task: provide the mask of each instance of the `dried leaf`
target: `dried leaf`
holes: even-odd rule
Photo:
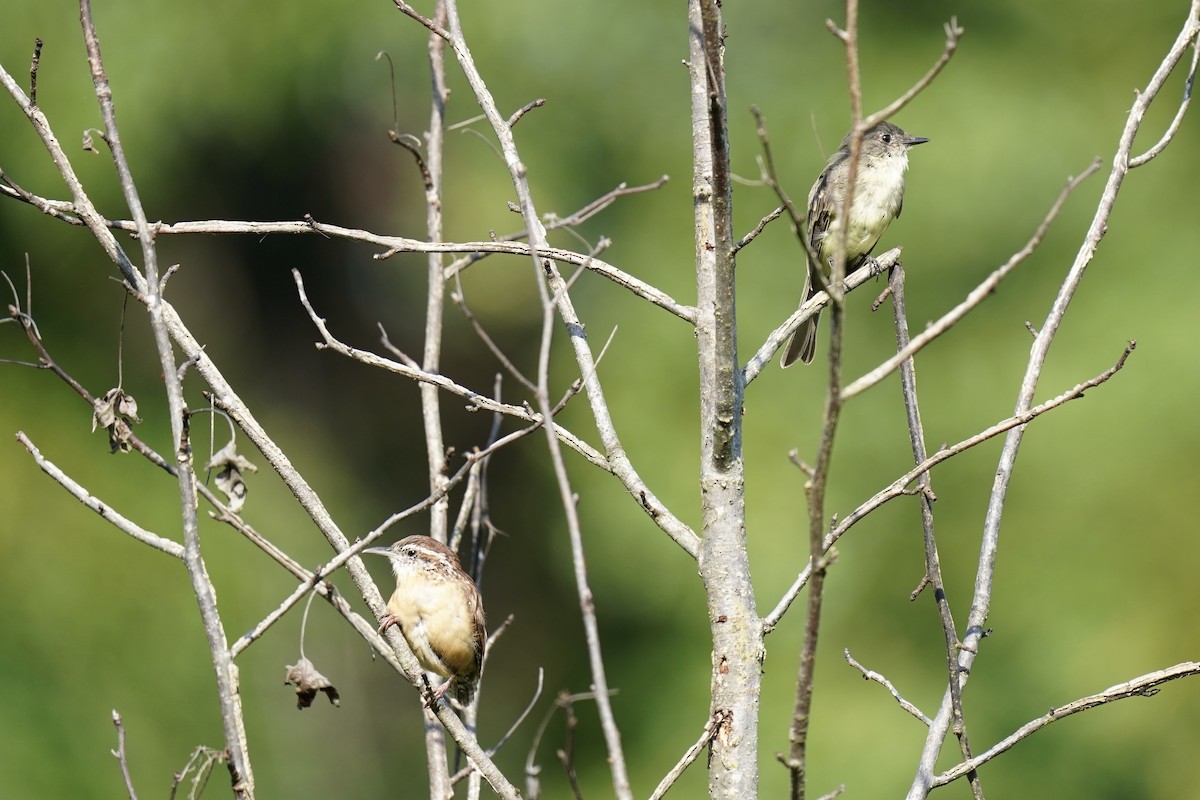
[[[117,414],[140,424],[141,420],[138,414],[138,408],[137,403],[134,397],[124,392],[119,392],[117,397],[116,406],[116,410]]]
[[[339,692],[314,666],[307,658],[302,657],[295,665],[286,666],[285,685],[294,685],[297,698],[297,708],[303,710],[311,705],[318,691],[324,692],[331,703],[335,706],[340,706]]]
[[[235,513],[240,513],[245,504],[248,488],[243,479],[243,472],[257,472],[257,467],[246,458],[237,453],[235,441],[231,439],[228,444],[215,454],[206,465],[206,469],[218,469],[215,481],[218,488],[227,496],[230,510]]]
[[[257,472],[257,467],[237,452],[235,440],[231,439],[222,449],[216,452],[206,465],[206,469],[214,469],[232,467],[240,471]]]
[[[129,452],[132,448],[129,440],[132,435],[131,423],[138,423],[142,421],[137,412],[137,402],[133,397],[119,388],[112,388],[102,397],[94,401],[94,409],[92,425],[93,432],[99,427],[104,427],[108,432],[111,452]]]

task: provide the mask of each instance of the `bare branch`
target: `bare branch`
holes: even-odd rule
[[[931,788],[945,785],[974,770],[1006,751],[1023,739],[1053,723],[1076,713],[1119,700],[1135,697],[1152,697],[1161,690],[1156,687],[1173,680],[1200,675],[1200,662],[1184,662],[1168,668],[1150,673],[1112,687],[1100,693],[1087,696],[1052,709],[1046,714],[1027,723],[983,753],[932,778]]]
[[[722,726],[726,724],[732,712],[728,710],[718,710],[707,720],[700,736],[694,744],[687,749],[677,764],[667,773],[651,795],[649,800],[661,800],[688,767],[693,763],[719,732]]]
[[[478,337],[509,374],[530,392],[536,392],[536,385],[520,371],[520,370],[494,341],[470,308],[460,285],[451,295],[451,299],[458,307]]]
[[[827,292],[821,291],[816,293],[773,331],[755,353],[750,357],[742,371],[745,383],[749,384],[770,364],[774,355],[784,344],[801,324],[830,303],[830,297]],[[847,293],[872,280],[878,273],[869,263],[847,276],[844,285]],[[875,260],[881,269],[891,268],[898,261],[902,248],[896,247],[882,254]]]
[[[28,450],[39,468],[58,483],[85,506],[100,515],[103,519],[130,536],[155,549],[179,559],[184,558],[184,547],[177,542],[164,538],[145,530],[123,516],[91,494],[82,486],[68,476],[54,464],[43,457],[40,451],[23,432],[17,432],[16,437],[17,441]]]
[[[445,41],[432,27],[428,45],[432,82],[430,120],[426,140],[425,180],[426,232],[429,242],[441,241],[443,233],[442,198],[443,168],[442,163],[446,106],[450,94],[446,82],[444,58]],[[445,299],[445,284],[442,254],[430,252],[427,256],[427,281],[424,342],[421,370],[428,374],[438,373],[440,369]],[[430,494],[438,494],[446,483],[447,457],[441,417],[440,394],[437,386],[423,382],[419,386],[425,441]],[[443,493],[431,509],[429,535],[443,543],[448,541],[448,500]],[[439,736],[440,750],[428,741],[430,768],[440,773],[430,792],[449,790],[444,745]],[[435,7],[435,22],[440,28],[445,22],[445,4],[440,0]]]
[[[789,733],[789,751],[780,760],[789,770],[791,800],[805,800],[807,789],[808,761],[807,744],[815,679],[816,656],[824,599],[823,590],[828,564],[825,544],[826,496],[833,446],[846,396],[843,391],[842,356],[845,311],[844,298],[850,224],[842,226],[835,238],[828,284],[822,287],[830,299],[830,335],[828,347],[827,386],[819,441],[811,473],[804,485],[808,513],[806,530],[809,549],[809,570],[803,641],[799,658],[794,706]],[[838,193],[835,216],[847,220],[854,203],[863,136],[867,128],[863,123],[858,44],[858,0],[846,0],[846,25],[843,31],[827,23],[845,45],[848,86],[852,126],[848,138],[847,181],[844,189]],[[819,263],[821,259],[813,259],[807,236],[796,228],[810,263]],[[808,269],[809,277],[820,282],[824,270]]]
[[[853,526],[878,507],[891,500],[910,493],[905,488],[934,466],[995,436],[1026,424],[1041,415],[1070,401],[1084,396],[1085,391],[1104,383],[1120,370],[1137,344],[1131,341],[1114,365],[1098,375],[1025,412],[1005,419],[978,433],[951,446],[943,447],[860,505],[838,523],[824,539],[825,552]],[[804,569],[770,614],[763,618],[764,631],[770,633],[807,582],[811,567],[811,562]]]
[[[963,711],[960,687],[955,679],[957,674],[959,641],[942,574],[934,527],[933,502],[935,498],[930,471],[926,471],[917,478],[925,559],[925,570],[920,586],[932,585],[934,602],[943,631],[948,684],[951,688],[953,728],[958,738],[963,758],[969,760],[972,755]],[[901,386],[914,462],[920,464],[927,459],[927,451],[917,396],[915,359],[910,357],[901,364]],[[892,299],[898,351],[903,351],[910,341],[905,300],[904,266],[898,262],[891,270],[887,293]],[[975,798],[982,800],[983,791],[977,775],[972,774],[969,778]],[[922,715],[927,725],[931,722]]]
[[[37,76],[39,67],[42,48],[44,44],[42,39],[39,37],[35,39],[35,44],[30,67],[30,89],[29,96],[31,105],[37,106]]]
[[[956,17],[952,17],[944,26],[946,40],[943,52],[939,59],[917,83],[900,97],[884,108],[864,119],[862,124],[865,128],[869,128],[881,121],[885,120],[897,113],[903,108],[923,90],[928,87],[949,61],[955,52],[960,38],[965,33],[965,29],[958,25]]]
[[[764,114],[756,107],[752,107],[751,112],[755,119],[757,136],[763,149],[763,156],[760,162],[761,180],[774,191],[781,204],[782,209],[786,210],[792,223],[793,232],[797,237],[803,249],[808,250],[809,244],[804,232],[805,221],[804,217],[782,185],[778,177]]]
[[[851,383],[843,392],[843,398],[847,400],[875,385],[898,368],[900,364],[951,328],[960,319],[988,298],[1005,277],[1031,255],[1040,243],[1071,193],[1099,168],[1100,163],[1098,158],[1082,174],[1069,180],[1028,242],[967,295],[965,299],[935,322],[929,325],[905,347],[871,371]]]
[[[569,296],[570,285],[547,268],[547,281],[538,280],[536,285],[542,300],[542,331],[538,357],[536,400],[547,436],[547,448],[566,522],[572,557],[572,564],[592,681],[616,796],[625,800],[633,800],[620,735],[611,705],[597,619],[595,598],[590,587],[576,496],[566,469],[553,419],[549,390],[551,349],[556,309],[562,309],[566,318],[573,314]],[[573,760],[575,717],[571,706],[567,704],[568,726],[568,748],[559,753],[574,790],[579,794]],[[527,219],[533,216],[532,198],[526,186],[522,196],[523,212]],[[596,361],[590,361],[590,373],[582,374],[582,381],[597,390],[599,385],[595,380]],[[451,27],[457,36],[462,36],[454,0],[448,0],[451,4]],[[477,86],[476,95],[487,114],[490,97]],[[506,141],[502,136],[502,144],[511,158],[516,158],[515,146],[510,137]],[[514,172],[513,177],[519,183],[525,177]],[[585,359],[579,357],[580,366],[584,368]]]
[[[120,714],[114,709],[112,713],[112,720],[117,731],[118,741],[118,749],[110,752],[118,760],[124,781],[128,797],[132,800],[137,800],[137,796],[128,765],[126,749],[126,734]],[[40,48],[41,41],[39,38],[38,43]]]
[[[783,206],[779,206],[771,213],[763,217],[757,225],[745,236],[734,245],[732,251],[734,255],[756,238],[765,228],[769,223],[780,217],[786,208]]]
[[[885,687],[904,710],[927,726],[931,724],[931,720],[914,705],[901,696],[892,683],[881,674],[868,669],[855,659],[854,659],[848,648],[843,651],[846,661],[861,673],[864,679],[876,682]]]
[[[1139,95],[1128,115],[1117,146],[1110,172],[1090,226],[1058,293],[1032,345],[1027,366],[1015,404],[1015,414],[1019,416],[1030,408],[1050,348],[1058,329],[1107,228],[1118,193],[1129,168],[1132,144],[1147,110],[1188,48],[1200,33],[1200,0],[1192,0],[1188,17],[1175,41],[1156,69],[1145,91]],[[1010,481],[1023,435],[1024,425],[1008,431],[996,471],[984,524],[974,590],[958,662],[958,681],[966,684],[986,628],[998,556],[1001,523]],[[951,722],[951,698],[948,690],[928,732],[917,770],[906,800],[918,800],[928,796],[941,746]]]
[[[423,16],[403,0],[393,0],[394,3],[401,12],[413,19],[428,29],[434,34],[447,42],[451,41],[450,35],[442,26],[437,24],[432,20]]]
[[[697,557],[699,538],[664,506],[648,489],[633,467],[615,429],[594,364],[594,360],[580,321],[555,264],[559,259],[547,242],[545,228],[538,217],[531,195],[525,166],[519,156],[506,118],[501,115],[490,92],[478,71],[462,34],[455,2],[447,2],[450,36],[448,41],[473,92],[499,143],[503,159],[513,181],[520,212],[530,233],[528,250],[538,275],[544,275],[549,284],[561,320],[571,334],[570,339],[583,380],[585,392],[612,471],[652,520],[691,556]],[[686,319],[694,319],[694,309],[685,309],[639,281],[628,281],[606,270],[607,274],[646,298]],[[611,766],[620,794],[622,781],[616,773],[624,769],[618,758]],[[565,260],[594,269],[597,260],[584,258],[575,261]],[[610,757],[615,754],[610,741]]]
[[[225,744],[229,752],[231,782],[235,797],[250,799],[254,797],[254,781],[237,679],[228,649],[226,636],[217,605],[216,595],[201,554],[198,530],[196,479],[193,471],[185,419],[187,411],[162,301],[154,237],[146,217],[120,138],[111,88],[104,67],[89,0],[80,0],[80,16],[94,88],[104,122],[105,140],[109,147],[127,205],[135,221],[142,252],[144,279],[132,286],[144,295],[165,384],[173,442],[175,448],[184,544],[184,561],[199,608],[216,677]]]
[[[541,695],[544,687],[544,670],[539,667],[537,684],[529,702],[518,717],[494,745],[487,749],[488,756],[493,756],[497,753],[529,716]],[[475,770],[471,767],[467,767],[451,776],[451,783],[455,785]],[[507,625],[512,619],[511,614],[504,624]],[[489,643],[495,639],[495,632],[489,639]]]
[[[513,115],[508,118],[507,124],[510,129],[527,113],[535,108],[540,108],[546,103],[545,99],[540,98],[532,101],[526,104],[516,111]]]
[[[303,282],[298,270],[292,270],[302,304],[320,333],[326,347],[366,365],[387,370],[424,383],[428,383],[470,401],[469,409],[489,411],[539,424],[543,421],[539,415],[524,407],[497,402],[483,394],[467,388],[442,375],[429,373],[344,344],[330,333],[324,320],[313,309],[304,289]],[[554,428],[565,443],[592,463],[606,470],[611,470],[609,463],[602,454],[559,425]]]
[[[367,231],[312,221],[259,222],[253,221],[208,220],[171,223],[155,223],[155,235],[210,234],[251,235],[318,235],[376,245],[386,249],[374,257],[381,261],[399,253],[466,253],[472,256],[446,267],[446,277],[451,277],[485,254],[533,255],[534,248],[521,241],[427,242],[401,237],[379,235]],[[678,302],[664,292],[605,261],[547,245],[536,252],[554,261],[583,266],[687,322],[695,322],[695,308]],[[0,184],[0,195],[24,200],[49,215],[72,224],[80,224],[74,215],[74,204],[42,198]],[[587,219],[609,204],[615,197],[656,189],[666,181],[665,176],[655,183],[639,187],[620,187],[561,223],[550,223],[549,228],[560,227]],[[136,222],[105,219],[90,207],[88,216],[80,215],[83,224],[133,232],[137,230]],[[9,78],[0,65],[0,84],[8,88]],[[113,261],[120,263],[120,255],[112,252]],[[32,109],[30,113],[44,120],[39,111]]]
[[[1192,46],[1193,54],[1191,65],[1185,82],[1184,95],[1174,118],[1158,142],[1146,152],[1139,156],[1130,158],[1129,163],[1130,169],[1142,166],[1162,152],[1173,139],[1178,130],[1189,107],[1198,65],[1200,61],[1200,34]]]

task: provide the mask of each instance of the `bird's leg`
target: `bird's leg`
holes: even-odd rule
[[[425,707],[432,710],[433,706],[440,702],[450,686],[454,678],[448,678],[434,690],[430,684],[427,675],[423,675],[425,686]]]
[[[399,626],[399,623],[391,612],[385,612],[385,614],[381,617],[378,632],[382,635],[387,628],[393,625]]]
[[[884,272],[884,269],[877,259],[869,255],[866,258],[866,264],[870,269],[870,277],[877,277]]]

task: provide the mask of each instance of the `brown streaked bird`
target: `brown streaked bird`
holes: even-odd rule
[[[361,552],[388,556],[398,585],[387,603],[387,612],[381,620],[380,632],[394,623],[398,626],[414,654],[425,669],[447,679],[434,692],[434,701],[440,700],[447,690],[464,706],[472,701],[480,678],[486,635],[482,600],[474,581],[462,568],[455,552],[445,545],[428,536],[414,534],[388,547],[367,548]]]
[[[880,122],[865,132],[862,141],[851,208],[847,212],[848,226],[838,217],[849,185],[850,133],[845,137],[840,148],[832,157],[810,190],[807,215],[808,250],[818,259],[818,265],[808,259],[802,305],[820,291],[820,284],[813,275],[817,268],[828,281],[837,242],[846,228],[845,274],[849,273],[866,263],[870,254],[892,221],[899,217],[902,209],[909,147],[928,142],[927,138],[910,136],[890,122]],[[782,367],[788,367],[797,360],[810,364],[815,354],[818,314],[814,314],[796,330],[785,348],[780,362]]]

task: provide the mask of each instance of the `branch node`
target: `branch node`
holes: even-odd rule
[[[841,28],[831,19],[827,18],[825,24],[829,31],[844,44],[848,42],[849,38],[848,32]]]

